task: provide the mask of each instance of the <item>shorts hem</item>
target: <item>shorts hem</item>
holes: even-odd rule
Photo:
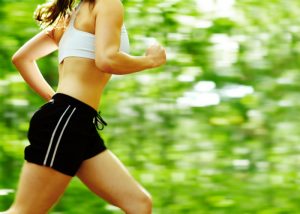
[[[100,150],[98,150],[98,151],[88,155],[88,156],[85,157],[83,161],[90,159],[96,156],[101,153],[102,153],[107,150],[108,150],[106,147]]]
[[[66,172],[62,170],[52,166],[52,167],[45,165],[42,164],[38,161],[31,160],[27,158],[24,159],[29,163],[38,165],[42,167],[51,168],[49,169],[55,170],[55,171],[67,176],[73,177],[77,174],[75,172],[75,174],[68,172]]]

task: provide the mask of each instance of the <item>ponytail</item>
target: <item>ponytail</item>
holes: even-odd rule
[[[75,2],[75,0],[48,0],[48,2],[38,6],[34,13],[34,17],[36,21],[37,21],[41,28],[45,28],[55,24],[62,19],[67,18],[70,14],[73,8],[73,6]]]

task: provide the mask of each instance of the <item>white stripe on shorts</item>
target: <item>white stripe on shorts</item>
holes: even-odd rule
[[[57,150],[60,143],[60,141],[64,132],[65,129],[72,115],[76,109],[77,108],[74,108],[67,120],[61,132],[57,142],[56,145],[52,158],[50,165],[51,168],[53,165],[54,160],[56,155]]]
[[[69,105],[60,118],[57,124],[56,125],[56,126],[52,134],[49,145],[47,151],[43,164],[43,165],[47,165],[46,164],[48,157],[53,141],[55,134],[62,119],[70,107],[70,105]]]

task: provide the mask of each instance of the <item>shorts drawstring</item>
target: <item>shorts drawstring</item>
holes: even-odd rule
[[[94,119],[94,123],[97,129],[99,130],[103,130],[105,125],[106,127],[107,125],[107,124],[101,116],[100,113],[101,115],[101,111],[100,111],[95,115]],[[101,128],[99,128],[99,124],[101,124]]]

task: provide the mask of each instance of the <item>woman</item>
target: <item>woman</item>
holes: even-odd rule
[[[79,3],[75,10],[71,9],[76,0],[58,0],[45,4],[38,8],[35,16],[42,26],[55,26],[50,30],[43,30],[31,39],[14,54],[12,61],[30,87],[48,102],[41,107],[32,117],[28,133],[30,145],[25,148],[25,162],[22,170],[18,189],[14,203],[6,213],[13,214],[46,214],[63,193],[73,176],[77,175],[88,188],[102,198],[129,214],[146,214],[151,213],[151,197],[133,178],[113,153],[106,148],[102,139],[99,135],[96,128],[106,124],[97,111],[103,89],[113,74],[128,74],[160,66],[166,62],[166,56],[164,48],[157,44],[150,46],[144,56],[132,56],[127,54],[129,44],[125,28],[123,24],[123,7],[120,0],[84,0]],[[59,80],[58,87],[56,92],[51,88],[42,76],[36,64],[36,60],[58,49],[59,53]],[[71,11],[69,19],[68,11]]]

